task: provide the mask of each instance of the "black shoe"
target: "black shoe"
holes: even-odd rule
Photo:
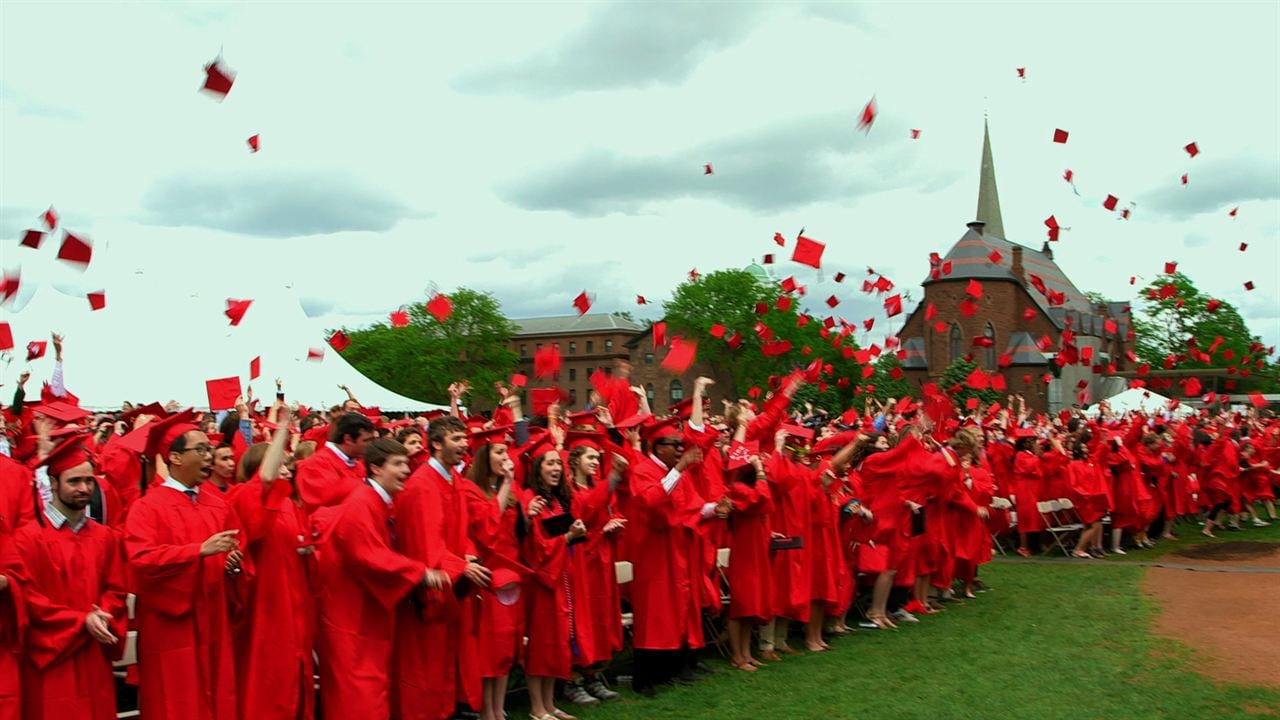
[[[681,684],[691,684],[695,683],[704,677],[700,674],[687,667],[680,670],[673,679],[674,682]]]
[[[693,662],[690,667],[696,673],[700,673],[704,675],[708,675],[715,674],[716,670],[699,659]]]
[[[640,687],[633,687],[632,689],[636,694],[649,699],[656,697],[658,693],[653,686],[644,686]]]

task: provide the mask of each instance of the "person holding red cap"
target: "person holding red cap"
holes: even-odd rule
[[[21,716],[21,700],[20,661],[27,624],[26,605],[23,591],[25,571],[13,541],[13,528],[8,525],[13,518],[6,513],[11,511],[0,509],[0,717],[4,720],[15,720]],[[3,475],[3,467],[8,458],[0,454],[0,484],[11,479]],[[31,498],[32,486],[28,480],[25,497]],[[0,492],[0,502],[5,498]],[[29,501],[25,507],[32,507]]]
[[[29,621],[22,672],[24,704],[23,717],[32,719],[77,718],[112,720],[116,713],[115,686],[111,663],[122,656],[128,625],[123,544],[120,533],[89,518],[86,511],[94,494],[96,479],[90,455],[79,434],[67,438],[42,461],[51,482],[51,498],[36,521],[19,530],[13,539],[26,570],[24,590]]]
[[[363,484],[365,473],[361,463],[365,446],[375,437],[375,429],[371,419],[359,412],[346,412],[338,416],[331,428],[329,440],[319,447],[314,454],[298,465],[296,484],[305,508],[309,514],[314,514],[320,508],[339,504],[355,489]]]
[[[234,512],[217,492],[201,491],[211,471],[212,451],[207,436],[191,423],[194,415],[188,410],[149,425],[146,455],[167,466],[169,477],[135,502],[125,525],[125,540],[136,596],[140,711],[149,720],[233,719],[237,717],[237,689],[234,672],[231,615],[243,602],[251,569],[239,547],[240,526]]]
[[[1031,557],[1033,546],[1039,548],[1039,535],[1044,529],[1044,522],[1037,508],[1043,483],[1043,474],[1039,456],[1040,448],[1035,430],[1031,428],[1019,428],[1014,431],[1015,440],[1012,461],[1012,475],[1018,521],[1019,546],[1016,552],[1024,557]]]

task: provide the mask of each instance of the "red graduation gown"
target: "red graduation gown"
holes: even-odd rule
[[[419,602],[400,602],[397,611],[397,641],[394,648],[395,688],[393,703],[397,720],[440,720],[451,716],[460,700],[478,711],[483,701],[478,665],[476,616],[482,591],[472,587],[460,601],[453,588],[420,591]],[[395,503],[397,540],[401,553],[430,567],[446,572],[454,583],[458,583],[467,564],[465,557],[477,553],[467,534],[469,525],[464,487],[469,481],[450,468],[450,479],[444,479],[429,461],[412,474]]]
[[[808,470],[808,481],[811,527],[810,535],[813,546],[809,592],[810,601],[823,603],[825,613],[835,615],[839,610],[842,567],[844,558],[840,546],[839,521],[839,507],[835,495],[840,486],[833,481],[831,487],[822,487],[823,465]]]
[[[976,565],[987,563],[992,559],[992,542],[987,523],[977,516],[975,508],[988,508],[989,512],[994,492],[994,481],[988,469],[979,464],[971,464],[968,470],[968,478],[964,484],[964,490],[973,508],[973,512],[968,513],[957,523],[956,532],[955,557]]]
[[[774,593],[772,608],[773,614],[801,622],[808,621],[810,609],[810,585],[812,557],[814,549],[811,531],[810,477],[811,471],[785,457],[783,453],[775,453],[764,461],[774,509],[770,516],[771,531],[790,537],[801,537],[802,547],[772,553],[771,570]]]
[[[197,503],[176,489],[162,486],[153,487],[131,507],[125,528],[125,544],[137,597],[135,611],[141,712],[149,720],[231,720],[236,718],[237,699],[231,621],[232,613],[240,607],[242,589],[252,575],[252,563],[246,560],[243,573],[229,577],[224,570],[226,554],[200,556],[201,543],[216,532],[240,528],[234,513],[217,490],[200,489]]]
[[[90,520],[76,533],[65,525],[60,531],[34,522],[19,530],[14,539],[28,574],[25,591],[29,620],[26,651],[22,669],[24,716],[27,720],[77,718],[88,720],[113,720],[116,715],[115,686],[111,663],[122,655],[128,628],[123,542],[119,532]],[[105,645],[91,638],[84,628],[85,615],[96,605],[113,616],[111,631],[120,640],[115,646]]]
[[[568,679],[571,671],[572,651],[571,635],[577,603],[572,601],[568,567],[570,550],[565,535],[551,537],[542,527],[542,520],[564,514],[558,500],[548,500],[547,508],[531,522],[522,542],[522,558],[527,566],[534,571],[524,584],[528,641],[523,663],[525,672],[528,676]],[[536,497],[530,492],[523,498],[526,506]],[[578,553],[583,545],[580,541],[573,549]]]
[[[19,665],[27,624],[26,605],[23,589],[25,583],[22,562],[15,546],[12,531],[0,525],[0,573],[8,578],[8,588],[0,591],[0,720],[19,720],[21,713],[21,689]]]
[[[633,647],[647,650],[676,650],[684,647],[699,648],[704,645],[698,587],[707,580],[698,556],[698,527],[701,515],[702,500],[694,488],[687,472],[681,474],[671,492],[667,493],[660,482],[669,472],[650,457],[638,456],[630,469],[631,500],[627,511],[633,570],[630,594],[634,613],[633,630]]]
[[[769,551],[771,533],[769,523],[773,505],[769,484],[766,480],[761,480],[752,485],[734,481],[729,488],[729,496],[733,503],[730,525],[730,560],[727,574],[730,588],[729,617],[763,623],[772,619],[774,586]]]
[[[1019,532],[1028,533],[1040,532],[1045,529],[1044,521],[1037,508],[1037,504],[1040,500],[1043,483],[1043,467],[1039,457],[1030,452],[1023,451],[1015,453],[1013,460],[1013,489],[1015,496],[1015,509],[1017,513]]]
[[[318,616],[316,644],[320,662],[320,702],[326,718],[383,718],[391,717],[390,673],[397,604],[422,583],[426,565],[392,550],[392,509],[368,483],[353,491],[344,502],[315,516],[325,544],[318,556]]]
[[[33,473],[24,465],[0,453],[0,533],[11,533],[21,526],[34,521],[36,503],[33,486]]]
[[[523,647],[524,615],[523,597],[510,605],[503,605],[493,592],[485,592],[481,595],[478,625],[477,664],[481,678],[498,678],[509,674]],[[500,513],[496,498],[489,498],[474,482],[462,483],[467,505],[467,513],[470,524],[468,535],[481,557],[486,558],[496,554],[516,561],[520,556],[520,549],[516,537],[516,524],[521,521],[519,507],[511,507]]]
[[[244,617],[236,628],[236,660],[241,718],[292,720],[314,715],[314,677],[315,601],[311,585],[314,557],[298,555],[299,546],[313,542],[302,507],[290,497],[291,483],[278,479],[267,488],[256,474],[249,482],[231,488],[229,500],[243,527],[241,545],[253,559],[255,578]]]
[[[1085,525],[1100,521],[1111,509],[1110,490],[1100,467],[1090,460],[1072,460],[1068,467],[1071,497],[1078,516]]]
[[[321,444],[313,455],[300,462],[297,467],[295,481],[306,512],[310,515],[316,512],[319,508],[338,505],[355,489],[365,483],[365,471],[362,461],[357,460],[354,467],[350,467],[326,444]]]
[[[577,653],[574,663],[586,667],[611,659],[623,646],[621,612],[614,563],[615,535],[602,533],[603,526],[617,516],[612,510],[608,481],[597,480],[591,488],[576,487],[572,504],[574,516],[583,521],[587,529],[586,541],[572,546],[569,555],[569,570],[573,599],[573,631]]]
[[[114,526],[122,528],[127,520],[128,512],[141,495],[142,462],[140,453],[127,446],[120,435],[110,439],[101,450],[99,462],[99,470],[107,482],[105,488],[110,487],[119,499],[121,507],[117,517],[107,519]]]

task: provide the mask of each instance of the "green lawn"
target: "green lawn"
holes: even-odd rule
[[[749,676],[718,662],[719,673],[695,686],[663,689],[656,699],[644,700],[625,690],[623,701],[592,708],[565,707],[586,720],[650,720],[654,718],[857,718],[861,720],[880,718],[966,718],[1028,720],[1096,718],[1239,718],[1280,716],[1280,690],[1219,684],[1195,673],[1192,654],[1186,647],[1150,636],[1155,607],[1138,589],[1145,568],[1114,562],[1086,562],[1065,566],[1000,561],[984,567],[983,576],[997,590],[897,631],[860,631],[835,643],[833,652],[792,658]],[[1222,535],[1222,540],[1280,540],[1280,526]],[[1167,542],[1158,550],[1131,554],[1123,560],[1150,560],[1175,548]],[[1178,548],[1194,541],[1187,527]]]

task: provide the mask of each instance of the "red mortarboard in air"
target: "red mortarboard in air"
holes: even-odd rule
[[[884,303],[885,310],[888,317],[894,317],[902,312],[902,301],[900,293],[895,295],[885,298]]]
[[[1066,168],[1063,176],[1065,181],[1072,184],[1074,175],[1073,171],[1069,168]]]
[[[946,332],[948,326],[946,322],[940,320],[934,324],[934,328],[935,332],[940,333]]]
[[[937,311],[935,306],[933,303],[929,303],[926,308],[924,319],[925,321],[929,321],[937,316]]]
[[[910,133],[911,139],[918,139],[922,131],[918,129],[911,129]]]
[[[526,387],[528,379],[526,375],[519,373],[512,374],[510,381],[511,385],[515,387]]]
[[[446,295],[442,293],[437,293],[426,305],[427,311],[440,323],[444,323],[451,315],[453,308],[451,299]]]
[[[1202,391],[1202,385],[1198,378],[1192,377],[1186,380],[1184,390],[1187,397],[1193,397],[1201,395]]]
[[[989,348],[994,346],[994,339],[984,336],[974,336],[972,339],[972,344],[974,347]]]
[[[257,153],[260,148],[260,136],[256,134],[247,138],[247,143],[251,150],[251,153]]]
[[[1069,133],[1067,131],[1060,129],[1055,129],[1053,136],[1053,142],[1061,144],[1065,144],[1067,141]]]
[[[1248,244],[1244,242],[1243,242],[1239,245],[1239,249],[1242,253],[1243,252],[1247,250]]]
[[[864,320],[863,322],[864,332],[870,332],[874,325],[875,319],[876,318],[872,317]]]
[[[781,233],[775,232],[774,238],[774,242],[780,247],[785,246],[785,238]]]
[[[0,278],[0,303],[6,302],[16,296],[21,284],[20,269],[11,275],[6,271]]]
[[[653,342],[654,350],[666,344],[666,333],[667,325],[665,321],[655,322],[652,327],[653,333]]]
[[[536,350],[534,357],[534,376],[540,378],[545,378],[558,375],[561,369],[563,360],[557,345],[553,344],[546,347]]]
[[[691,282],[695,282],[699,279],[700,275],[695,267],[688,272],[688,276]]]
[[[1166,261],[1164,265],[1164,274],[1172,274],[1176,272],[1177,268],[1177,261]]]
[[[768,303],[764,302],[757,302],[755,305],[755,313],[762,316],[768,313],[769,307]]]
[[[959,309],[963,317],[972,317],[978,310],[978,305],[974,300],[967,298],[960,303]]]
[[[726,340],[726,344],[732,349],[738,349],[744,340],[741,334],[736,332]]]
[[[93,292],[88,292],[87,297],[92,311],[96,311],[104,308],[106,304],[105,291],[103,290]]]
[[[794,292],[798,286],[793,277],[788,277],[779,284],[784,292]]]
[[[334,332],[328,339],[328,344],[336,351],[341,352],[347,348],[350,344],[350,339],[343,331],[339,330]]]
[[[1012,355],[1008,353],[1002,353],[998,358],[997,363],[998,367],[1009,367],[1012,363]]]
[[[1025,67],[1020,67],[1015,69],[1019,78],[1025,80],[1026,76],[1025,70],[1026,71]]]
[[[1038,312],[1033,308],[1027,307],[1023,312],[1023,316],[1024,320],[1031,320],[1035,318]]]
[[[839,300],[836,296],[832,295],[826,300],[826,303],[829,307],[834,308],[839,305]]]
[[[1206,305],[1206,310],[1211,313],[1215,313],[1221,305],[1221,301],[1214,299],[1210,299]]]
[[[680,337],[672,338],[670,349],[662,363],[662,367],[676,374],[684,374],[696,359],[697,342],[692,340],[686,340]]]
[[[1003,258],[1002,254],[997,250],[993,250],[988,256],[988,260],[993,264],[999,264]]]
[[[983,294],[982,284],[975,279],[970,279],[966,287],[966,294],[976,299],[982,298]]]
[[[980,369],[974,369],[966,379],[966,383],[971,389],[978,390],[987,390],[990,386],[990,379],[986,373]]]
[[[57,258],[73,264],[80,265],[82,269],[90,264],[92,253],[92,243],[86,238],[81,238],[67,231],[58,253]]]
[[[1250,291],[1254,289],[1254,283],[1251,281],[1246,281],[1244,284],[1246,291]]]
[[[234,408],[236,399],[242,395],[239,377],[233,376],[224,378],[206,380],[206,387],[210,411],[215,412],[221,410]]]
[[[1238,206],[1236,206],[1227,214],[1231,217],[1237,217],[1238,210]]]
[[[762,259],[762,264],[769,265],[774,263],[774,254],[765,254]]]
[[[1199,154],[1199,150],[1196,142],[1191,142],[1184,147],[1184,150],[1193,158]]]
[[[846,274],[842,272],[837,272],[834,278],[835,282],[840,283],[846,278]]]
[[[1029,281],[1035,289],[1043,295],[1047,295],[1047,289],[1042,278],[1033,273],[1029,275]]]
[[[206,80],[202,89],[216,96],[220,100],[224,99],[231,89],[234,82],[235,74],[221,65],[221,57],[205,66]]]
[[[324,356],[324,352],[323,348],[313,348],[308,349],[307,360],[309,362],[319,362],[323,360]]]
[[[777,310],[785,312],[791,308],[793,300],[788,296],[782,295],[777,298],[775,305]]]
[[[726,332],[726,327],[718,323],[716,323],[711,326],[709,333],[712,337],[719,338],[723,338]]]
[[[763,355],[767,357],[772,357],[784,355],[792,350],[793,346],[791,342],[787,340],[776,340],[763,343],[761,349]]]
[[[711,175],[714,173],[712,163],[704,163],[704,175]]]
[[[1050,241],[1058,241],[1061,229],[1054,215],[1052,215],[1044,221],[1044,225],[1048,228],[1048,237]]]
[[[28,229],[25,232],[20,244],[26,247],[37,249],[41,246],[47,233],[33,229]]]
[[[37,359],[45,355],[47,347],[47,341],[30,341],[27,346],[27,362]]]
[[[807,265],[816,268],[821,268],[821,259],[826,246],[823,243],[812,240],[802,235],[797,238],[795,247],[793,251],[792,261]]]
[[[251,381],[257,379],[261,374],[261,359],[259,355],[251,360],[249,374]]]
[[[59,216],[54,208],[51,205],[42,216],[47,228],[51,231],[57,228]]]
[[[579,315],[583,315],[587,313],[592,304],[592,300],[585,290],[574,299],[572,304],[577,310]]]
[[[1181,177],[1181,184],[1185,186],[1188,185],[1189,175],[1185,172]]]
[[[1054,291],[1050,291],[1048,295],[1048,301],[1051,306],[1062,306],[1065,302],[1065,292]]]
[[[253,301],[249,300],[227,299],[224,313],[230,320],[230,326],[238,326]]]
[[[390,322],[393,328],[402,328],[407,327],[410,323],[410,317],[408,312],[403,310],[398,310],[390,313]]]
[[[865,106],[858,123],[858,129],[861,129],[868,133],[877,116],[877,109],[874,96]]]
[[[1108,319],[1104,321],[1104,332],[1112,334],[1116,334],[1118,330],[1118,326],[1114,320]]]
[[[1106,198],[1103,203],[1103,207],[1110,211],[1114,211],[1116,208],[1118,203],[1118,199],[1116,196],[1108,194]]]
[[[645,297],[641,295],[636,295],[636,301],[637,305],[642,305],[649,304]]]
[[[1261,392],[1256,391],[1249,394],[1250,401],[1255,407],[1260,409],[1266,406],[1268,402]]]

